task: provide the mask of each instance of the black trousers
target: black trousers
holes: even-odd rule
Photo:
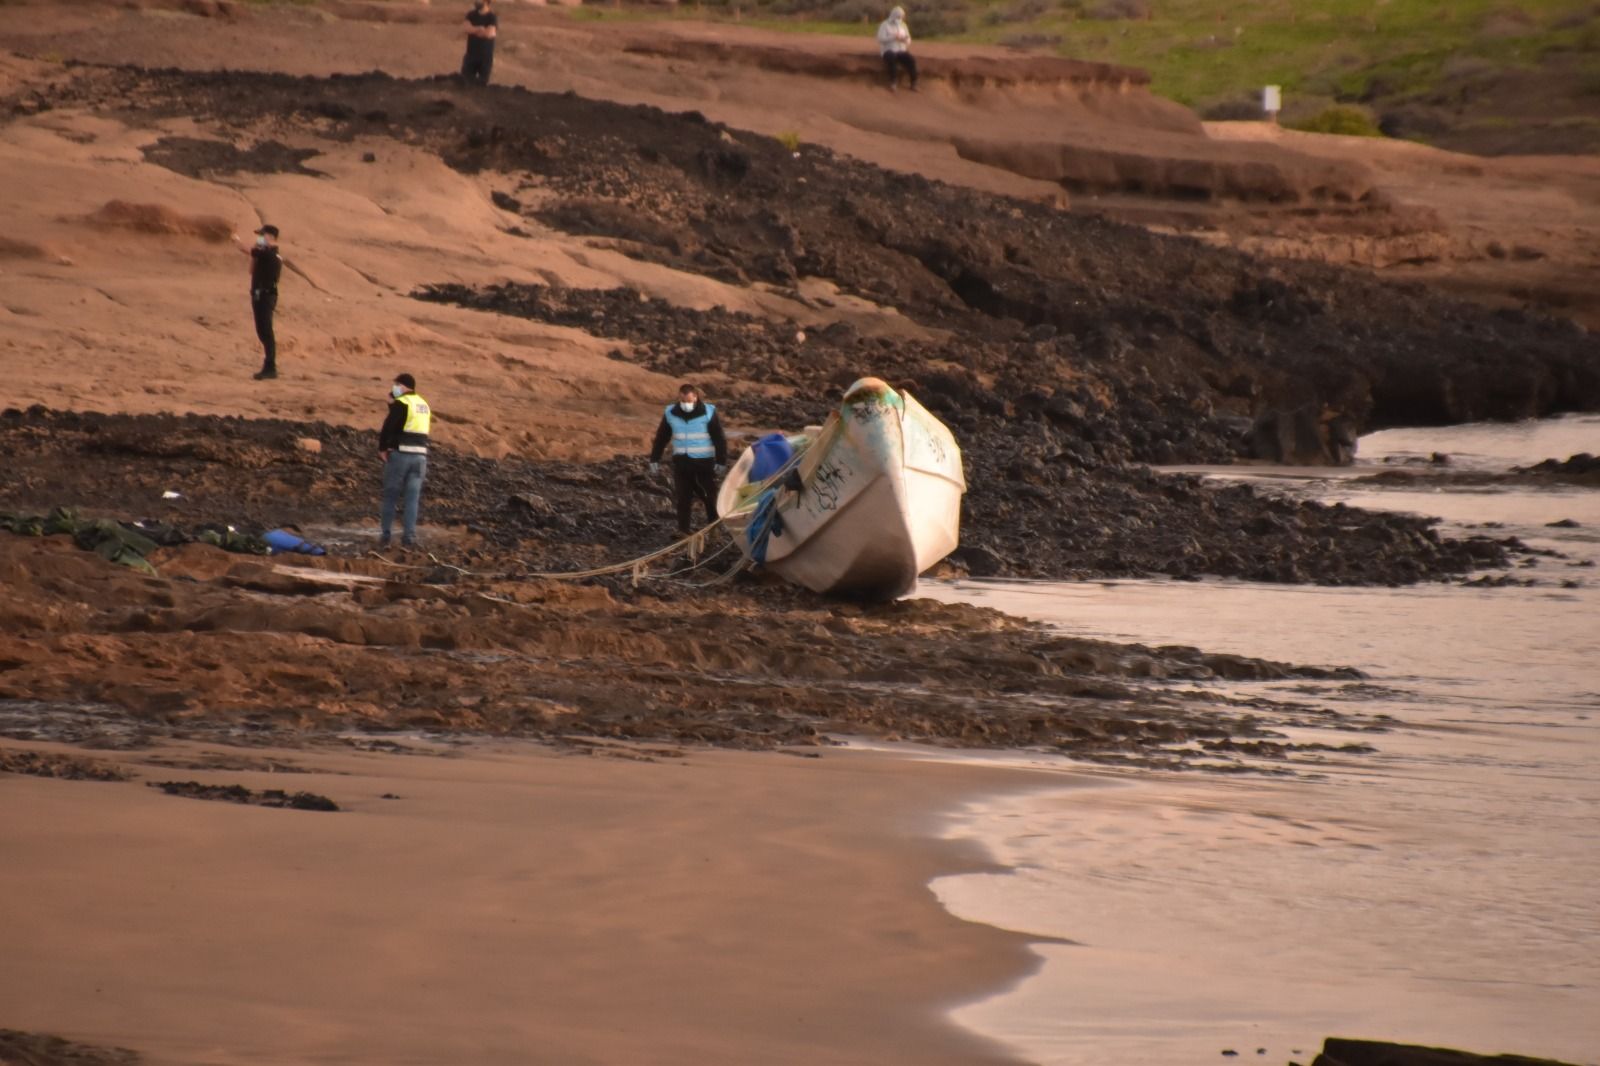
[[[918,74],[915,60],[909,52],[885,52],[882,57],[888,81],[891,88],[897,84],[898,70],[903,67],[908,74],[910,87],[915,88],[918,80]]]
[[[263,371],[275,371],[275,338],[273,326],[273,317],[277,300],[277,292],[273,290],[253,290],[251,298],[256,333],[263,347],[264,355]]]
[[[685,534],[692,532],[691,515],[694,501],[697,497],[703,502],[708,524],[717,520],[715,472],[715,460],[711,458],[697,459],[684,456],[674,456],[672,465],[674,500],[677,510],[678,530]]]
[[[472,40],[467,46],[461,70],[461,77],[468,82],[483,85],[488,84],[493,63],[494,55],[492,44],[487,47],[480,47],[477,40]]]

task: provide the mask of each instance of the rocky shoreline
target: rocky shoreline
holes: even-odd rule
[[[985,577],[1227,576],[1258,580],[1336,584],[1398,584],[1462,576],[1475,569],[1502,566],[1520,546],[1514,538],[1441,538],[1430,519],[1273,497],[1245,486],[1211,486],[1195,475],[1161,475],[1138,465],[1081,468],[1056,450],[1068,442],[1038,434],[1014,439],[1004,453],[968,452],[969,489],[955,571]],[[0,414],[0,443],[11,457],[10,485],[0,500],[7,508],[45,511],[64,503],[133,519],[156,517],[270,528],[287,523],[349,523],[369,520],[373,510],[373,433],[320,424],[194,416],[139,416],[12,409]],[[648,477],[641,455],[583,463],[481,458],[438,447],[429,473],[428,521],[461,527],[534,569],[579,569],[643,554],[672,539],[666,483]],[[820,401],[805,420],[826,414]],[[166,491],[180,492],[176,501],[161,501]],[[315,453],[297,443],[316,440]]]
[[[488,175],[498,210],[673,269],[775,293],[820,315],[821,325],[680,307],[629,288],[427,284],[414,297],[576,329],[612,345],[611,358],[705,384],[733,426],[750,431],[820,421],[844,383],[872,371],[913,392],[955,429],[968,461],[963,543],[944,572],[985,577],[1231,577],[1265,581],[1389,585],[1463,577],[1523,549],[1513,538],[1444,538],[1422,517],[1371,513],[1155,472],[1144,463],[1226,461],[1247,451],[1251,421],[1310,422],[1313,451],[1329,443],[1332,409],[1350,430],[1401,421],[1534,414],[1600,404],[1595,338],[1568,323],[1490,311],[1324,267],[1259,261],[1175,238],[887,171],[682,115],[505,87],[469,94],[449,81],[70,67],[57,106],[113,107],[128,122],[186,116],[229,138],[162,137],[141,149],[150,161],[185,174],[292,171],[309,181],[306,150],[272,142],[386,137],[433,153],[455,171]],[[658,581],[549,586],[528,575],[620,561],[669,540],[667,486],[646,474],[641,451],[576,462],[473,455],[452,449],[445,420],[429,471],[427,521],[451,531],[414,570],[363,557],[375,481],[372,431],[312,421],[31,409],[0,413],[7,510],[76,506],[91,516],[261,530],[289,523],[326,532],[341,556],[321,565],[351,579],[343,589],[246,561],[204,562],[185,546],[159,570],[196,578],[147,592],[131,576],[95,577],[66,547],[47,558],[75,582],[111,582],[116,593],[70,623],[120,644],[162,647],[144,667],[52,669],[55,594],[35,580],[15,636],[32,666],[7,671],[7,697],[120,708],[139,721],[193,729],[202,702],[221,730],[249,721],[313,731],[343,725],[659,739],[738,746],[815,745],[841,731],[985,746],[1032,746],[1147,765],[1185,765],[1260,737],[1256,719],[1148,688],[1149,679],[1285,676],[1283,664],[1240,665],[1190,650],[1090,648],[983,614],[915,603],[862,611],[753,581],[714,592]],[[251,649],[212,693],[193,692],[175,665],[227,632]],[[306,678],[277,675],[246,632],[281,641],[322,634]],[[396,658],[413,675],[412,696],[391,707],[376,688],[326,686]],[[758,623],[783,654],[728,653]],[[1041,711],[1004,694],[1060,701]]]
[[[1194,682],[1302,679],[1360,687],[1356,671],[1286,664],[1178,647],[1152,648],[1069,638],[988,610],[914,600],[876,607],[821,603],[788,588],[761,583],[696,593],[671,580],[581,586],[520,576],[509,557],[435,545],[436,559],[254,557],[194,543],[152,552],[155,576],[109,564],[65,538],[0,535],[0,570],[11,592],[1,619],[0,736],[115,748],[142,747],[159,738],[187,737],[241,744],[347,744],[346,731],[533,737],[571,747],[583,737],[750,749],[827,747],[840,734],[968,747],[1028,748],[1114,765],[1284,772],[1318,763],[1327,753],[1370,750],[1348,735],[1388,728],[1383,717],[1266,700],[1237,700]],[[1328,729],[1328,742],[1290,741],[1279,727]],[[471,573],[458,561],[482,566],[497,560],[511,572]]]

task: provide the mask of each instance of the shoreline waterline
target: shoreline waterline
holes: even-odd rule
[[[1534,586],[1490,589],[1434,584],[1395,589],[1260,585],[1233,581],[929,582],[921,594],[999,608],[1083,636],[1156,645],[1173,643],[1321,666],[1355,666],[1368,675],[1360,684],[1255,683],[1248,692],[1377,717],[1381,731],[1353,734],[1377,750],[1363,755],[1328,754],[1279,778],[1135,772],[1119,788],[1057,791],[976,801],[951,820],[951,834],[979,842],[1010,874],[944,877],[933,888],[953,914],[1071,943],[1040,943],[1040,972],[1009,992],[957,1009],[955,1019],[1010,1042],[1045,1066],[1099,1063],[1152,1066],[1262,1048],[1274,1060],[1313,1054],[1324,1037],[1337,1034],[1594,1062],[1600,1028],[1591,1008],[1600,993],[1600,921],[1592,890],[1600,875],[1600,630],[1593,564],[1600,556],[1600,493],[1581,489],[1360,483],[1384,455],[1353,472],[1218,469],[1207,476],[1259,481],[1308,498],[1445,515],[1447,535],[1489,527],[1549,552],[1512,572]],[[1457,427],[1395,434],[1396,458],[1433,440],[1475,472],[1538,460],[1494,444],[1506,427]],[[1600,426],[1588,417],[1510,430],[1522,444]]]
[[[1100,776],[1116,788],[1053,790],[971,803],[951,819],[951,834],[977,842],[1011,873],[935,880],[934,891],[957,916],[1077,945],[1040,944],[1041,972],[1009,992],[955,1011],[957,1021],[1012,1042],[1050,1066],[1103,1061],[1156,1065],[1246,1045],[1292,1054],[1340,1034],[1591,1061],[1600,1031],[1588,1008],[1600,988],[1600,927],[1589,886],[1600,882],[1600,790],[1591,755],[1600,751],[1600,707],[1581,678],[1562,691],[1527,686],[1528,673],[1478,685],[1418,674],[1379,673],[1347,693],[1340,686],[1270,683],[1252,691],[1395,718],[1387,732],[1351,734],[1378,749],[1369,755],[1328,755],[1287,781],[1138,771]],[[1381,615],[1408,600],[1436,620],[1466,597],[1497,608],[1520,601],[1530,621],[1553,603],[1538,601],[1539,590],[1389,589],[1371,609]],[[1134,621],[1172,617],[1176,596],[1209,596],[1188,584],[1131,583],[1073,589],[1087,596],[1133,592],[1143,606],[1121,613],[1114,639],[1155,638]],[[1262,597],[1360,598],[1375,590],[1246,589],[1233,589],[1254,607]],[[1577,625],[1592,616],[1592,598],[1555,601]],[[1555,668],[1522,645],[1507,651],[1532,673]],[[1419,648],[1449,637],[1450,627],[1417,634]],[[1249,651],[1274,655],[1259,637],[1240,636]],[[1026,612],[993,594],[975,601]],[[1569,646],[1566,670],[1587,653]]]

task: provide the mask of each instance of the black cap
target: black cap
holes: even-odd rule
[[[395,383],[402,385],[408,389],[415,390],[415,380],[411,374],[407,373],[400,373],[394,379]]]
[[[258,235],[268,235],[274,238],[279,238],[279,229],[274,225],[268,224],[263,226],[254,232]]]

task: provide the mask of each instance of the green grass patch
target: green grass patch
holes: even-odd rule
[[[1194,107],[1236,98],[1270,84],[1281,85],[1289,101],[1300,95],[1354,101],[1374,93],[1387,96],[1428,92],[1463,62],[1518,66],[1536,64],[1548,50],[1600,52],[1600,19],[1593,18],[1592,0],[1254,0],[1247,4],[1217,0],[1141,0],[1137,3],[1110,3],[1106,0],[912,0],[906,4],[917,40],[940,39],[995,44],[1011,39],[1060,40],[1053,50],[1066,57],[1136,66],[1151,72],[1154,91]],[[862,0],[721,0],[666,9],[589,5],[570,11],[570,18],[593,21],[712,20],[792,32],[828,33],[860,38],[863,49],[874,49],[870,30],[893,2]],[[1148,17],[1102,18],[1118,8],[1146,11]]]
[[[1360,108],[1347,105],[1336,105],[1325,109],[1301,121],[1291,124],[1289,128],[1305,132],[1351,136],[1380,137],[1384,135],[1369,114]]]

